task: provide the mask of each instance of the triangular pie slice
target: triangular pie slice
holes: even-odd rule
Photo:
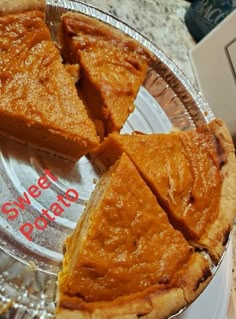
[[[150,52],[139,43],[122,32],[98,20],[79,13],[69,12],[62,16],[62,30],[61,35],[63,46],[62,51],[66,61],[73,63],[79,63],[81,68],[80,79],[78,86],[81,95],[85,101],[89,112],[94,121],[97,125],[98,130],[102,136],[114,131],[120,131],[125,121],[134,108],[134,101],[147,72],[148,66],[154,58]]]
[[[18,1],[4,1],[0,9],[0,116],[0,129],[18,138],[47,149],[78,158],[97,146],[99,141],[94,124],[89,118],[85,107],[79,98],[73,80],[61,62],[60,52],[52,41],[48,28],[44,22],[44,1],[16,0]]]
[[[108,168],[124,151],[129,156],[167,213],[172,224],[184,234],[185,238],[201,248],[206,248],[217,262],[221,257],[232,225],[236,210],[235,196],[234,192],[236,184],[236,166],[234,148],[230,135],[222,121],[214,120],[208,125],[203,126],[191,131],[166,134],[139,134],[127,135],[111,134],[98,148],[95,152],[91,155],[99,166],[104,165]]]
[[[59,273],[56,318],[134,318],[143,317],[160,319],[165,318],[181,309],[194,299],[206,285],[211,276],[208,261],[199,253],[195,253],[179,231],[174,230],[169,222],[166,214],[158,204],[156,199],[127,155],[123,154],[120,159],[108,172],[103,175],[91,197],[80,222],[73,233],[66,241],[66,249],[61,272]]]

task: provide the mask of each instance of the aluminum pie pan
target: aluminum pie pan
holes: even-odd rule
[[[20,214],[20,219],[15,223],[8,222],[5,216],[0,215],[0,316],[4,309],[3,318],[53,318],[56,284],[56,275],[61,266],[63,241],[72,231],[83,210],[86,203],[95,186],[94,181],[100,176],[85,156],[75,164],[69,160],[58,158],[37,150],[31,145],[24,145],[0,135],[0,206],[7,201],[13,201],[26,191],[27,187],[35,183],[43,174],[46,166],[58,179],[38,201],[34,201]],[[158,132],[168,132],[174,127],[181,130],[186,130],[195,128],[214,119],[214,115],[199,93],[179,68],[160,50],[147,39],[123,22],[91,6],[75,1],[47,0],[46,20],[53,38],[57,42],[57,32],[61,14],[70,11],[80,12],[105,22],[129,35],[141,43],[156,56],[155,62],[150,69],[135,101],[136,109],[126,122],[122,132],[130,132],[134,130],[139,130],[147,133]],[[77,202],[65,211],[63,216],[51,224],[42,232],[35,233],[33,242],[27,242],[18,231],[20,223],[32,221],[39,215],[42,208],[47,208],[58,193],[64,195],[69,188],[77,189],[80,196]],[[143,107],[146,107],[148,112],[142,112]],[[214,274],[218,266],[213,269]]]

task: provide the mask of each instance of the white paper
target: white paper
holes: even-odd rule
[[[236,136],[236,9],[200,42],[191,50],[190,55],[194,71],[199,88],[203,96],[210,106],[216,117],[222,118],[228,126],[232,134]]]

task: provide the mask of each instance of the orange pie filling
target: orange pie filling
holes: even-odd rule
[[[221,195],[222,183],[221,167],[225,164],[225,156],[224,151],[221,147],[216,138],[208,128],[204,127],[193,131],[188,132],[165,134],[138,134],[128,135],[110,134],[91,156],[98,165],[108,167],[124,152],[129,156],[148,185],[156,196],[161,205],[167,213],[172,224],[183,233],[186,239],[197,242],[205,232],[207,227],[213,223],[217,218],[219,213],[219,203]]]
[[[124,153],[119,162],[114,165],[101,179],[94,192],[84,213],[82,220],[71,237],[66,241],[66,251],[63,264],[63,269],[59,275],[59,289],[60,293],[58,307],[73,309],[91,309],[102,306],[107,302],[122,302],[123,298],[130,300],[139,297],[143,297],[149,293],[157,291],[162,291],[171,287],[181,287],[182,283],[178,274],[185,269],[192,256],[193,251],[180,232],[175,230],[169,223],[167,216],[158,204],[155,197],[146,185],[132,163]]]
[[[149,65],[153,59],[152,55],[142,46],[136,41],[119,31],[93,18],[77,13],[68,13],[62,16],[62,30],[63,54],[66,60],[72,63],[79,63],[81,67],[81,74],[78,86],[79,92],[83,98],[88,109],[89,114],[96,124],[100,135],[106,135],[111,132],[120,130],[128,116],[134,109],[134,101],[141,85],[144,79]]]
[[[94,125],[88,117],[85,107],[79,98],[72,78],[62,64],[60,54],[51,39],[49,31],[44,21],[44,13],[40,11],[29,11],[23,13],[7,15],[0,18],[0,92],[1,96],[0,103],[0,129],[18,138],[48,149],[71,156],[80,157],[99,144]]]
[[[61,271],[58,277],[58,290],[56,316],[60,318],[94,318],[131,317],[166,318],[193,301],[202,290],[211,276],[209,260],[195,250],[191,244],[201,244],[212,252],[232,222],[235,203],[231,192],[226,192],[233,183],[234,174],[236,177],[234,150],[228,137],[219,130],[221,136],[214,133],[213,126],[203,126],[194,131],[166,134],[138,134],[128,135],[110,134],[91,156],[95,161],[110,169],[103,175],[91,197],[83,215],[74,232],[66,241],[66,250]],[[49,32],[43,20],[45,15],[37,10],[0,17],[0,128],[15,136],[65,154],[80,157],[93,149],[98,143],[95,127],[89,118],[83,103],[78,97],[73,81],[77,81],[77,66],[63,67],[58,51],[51,40]],[[80,63],[79,92],[85,101],[89,114],[93,119],[101,136],[120,130],[129,113],[133,110],[133,102],[153,57],[132,39],[96,20],[79,14],[68,13],[62,17],[62,30],[65,57],[71,62]],[[231,151],[231,179],[225,167]],[[221,208],[230,208],[225,218]],[[213,256],[222,256],[221,247]],[[219,120],[213,125],[224,126]],[[223,222],[223,228],[218,227]]]

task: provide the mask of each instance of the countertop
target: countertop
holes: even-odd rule
[[[194,76],[189,57],[189,50],[196,45],[184,23],[184,15],[190,4],[189,2],[182,0],[177,1],[173,0],[165,1],[167,0],[105,0],[101,1],[95,0],[84,0],[83,2],[94,6],[120,19],[125,22],[148,38],[179,66],[186,75],[196,86],[196,82]],[[233,278],[234,294],[236,291],[236,221],[232,232],[233,246]]]

